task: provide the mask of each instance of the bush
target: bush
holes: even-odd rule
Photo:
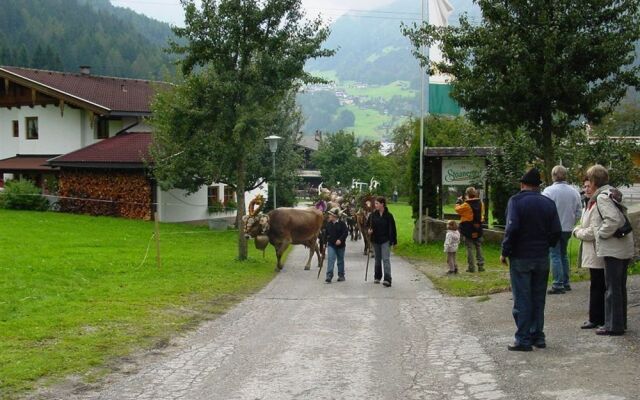
[[[12,180],[5,183],[5,191],[3,191],[3,199],[1,202],[4,208],[11,209],[44,211],[49,208],[49,204],[46,198],[41,195],[40,189],[35,186],[30,180]]]
[[[209,206],[208,208],[208,212],[211,214],[212,213],[216,213],[221,212],[224,210],[224,206],[220,201],[214,200],[213,200]]]
[[[235,210],[237,209],[237,205],[235,201],[231,200],[228,200],[224,205],[224,209],[227,210]]]

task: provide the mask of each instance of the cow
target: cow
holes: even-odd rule
[[[374,209],[374,203],[375,197],[372,195],[366,195],[360,200],[361,204],[361,208],[356,212],[356,220],[359,230],[362,234],[364,241],[364,245],[363,254],[367,256],[370,252],[370,246],[371,246],[369,233],[368,232],[368,221],[370,216]]]
[[[253,210],[254,201],[264,202],[260,195],[249,204],[249,215],[243,216],[243,227],[246,238],[255,238],[260,235],[266,235],[269,241],[276,251],[277,261],[276,268],[280,271],[283,267],[281,258],[289,245],[301,244],[310,249],[309,257],[304,269],[309,271],[313,253],[317,256],[319,269],[324,259],[318,248],[318,238],[323,221],[323,212],[312,207],[304,209],[286,208],[277,208],[266,214],[259,213],[260,206],[257,212]]]

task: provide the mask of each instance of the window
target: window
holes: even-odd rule
[[[96,138],[99,139],[105,139],[109,137],[109,119],[99,118],[98,121],[96,129]]]
[[[209,186],[208,189],[208,205],[210,206],[215,202],[220,202],[219,197],[219,186],[215,185],[217,186]]]
[[[26,131],[26,139],[35,140],[33,139],[38,139],[38,117],[26,117],[25,119]]]
[[[19,137],[19,122],[18,120],[14,120],[12,121],[13,137]]]
[[[224,204],[226,204],[230,201],[235,203],[235,192],[232,188],[227,185],[225,185],[224,190]]]

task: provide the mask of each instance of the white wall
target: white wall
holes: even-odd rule
[[[197,192],[188,196],[184,190],[176,189],[165,191],[158,187],[157,195],[159,220],[163,222],[179,222],[203,220],[208,219],[207,188],[208,187],[204,186]]]
[[[208,191],[205,185],[197,192],[188,196],[184,190],[174,189],[167,191],[163,191],[158,187],[157,192],[159,220],[163,222],[181,222],[207,220],[209,218],[208,207]],[[267,186],[266,184],[249,192],[245,192],[246,207],[251,199],[255,198],[258,194],[262,194],[266,198],[267,196]],[[220,185],[219,193],[223,193],[223,184],[214,183],[212,186],[216,186]]]
[[[50,105],[46,107],[39,106],[31,107],[25,106],[18,108],[0,108],[0,159],[12,157],[18,154],[63,154],[81,148],[80,128],[83,111],[66,106],[62,117],[58,107]],[[26,117],[38,117],[38,139],[26,140]],[[12,120],[17,120],[19,124],[19,138],[13,138]]]

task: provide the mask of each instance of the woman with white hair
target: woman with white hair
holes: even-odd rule
[[[617,336],[624,334],[627,326],[627,268],[634,253],[633,232],[627,232],[623,234],[620,230],[626,223],[626,217],[622,210],[623,206],[617,205],[622,199],[619,190],[609,185],[609,178],[607,169],[601,165],[595,165],[588,169],[586,176],[590,183],[594,192],[589,202],[595,210],[592,215],[592,230],[595,241],[596,256],[604,258],[604,269],[606,290],[605,294],[604,325],[596,330],[596,334]]]

